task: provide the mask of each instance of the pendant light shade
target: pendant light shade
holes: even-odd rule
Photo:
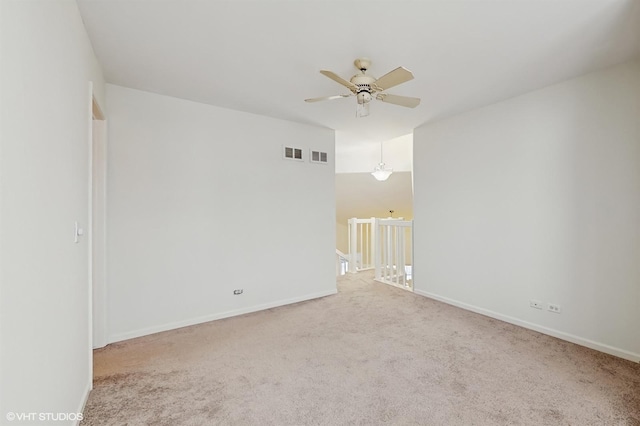
[[[382,147],[382,142],[381,144],[381,154],[380,163],[375,167],[373,172],[371,173],[374,177],[376,179],[379,181],[383,181],[387,180],[392,173],[393,169],[385,167],[385,163],[383,162]]]
[[[379,181],[383,181],[387,180],[390,175],[391,175],[393,171],[394,170],[385,168],[385,164],[382,162],[377,165],[374,170],[371,174]]]

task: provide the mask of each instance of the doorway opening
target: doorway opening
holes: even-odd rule
[[[382,141],[364,140],[360,137],[336,132],[336,267],[337,275],[362,270],[373,269],[378,263],[378,279],[386,278],[395,285],[412,288],[413,277],[412,256],[413,184],[413,133]],[[375,168],[384,161],[388,174],[383,180],[371,175]],[[380,259],[376,262],[374,246],[382,249]],[[378,222],[375,226],[377,233],[372,232],[376,218]],[[384,148],[384,160],[381,157]],[[379,238],[372,237],[375,233]]]

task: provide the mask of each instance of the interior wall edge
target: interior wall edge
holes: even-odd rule
[[[89,397],[91,390],[92,392],[93,386],[93,375],[89,380],[85,389],[81,400],[78,409],[75,413],[84,413],[85,407]],[[80,419],[79,419],[74,422],[75,426],[80,425],[81,421]]]

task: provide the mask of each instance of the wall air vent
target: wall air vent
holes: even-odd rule
[[[283,158],[286,159],[298,161],[303,161],[302,149],[298,148],[284,146],[283,149]]]
[[[323,152],[311,150],[310,153],[310,162],[315,163],[323,164],[327,164],[328,162],[328,154],[325,152]]]

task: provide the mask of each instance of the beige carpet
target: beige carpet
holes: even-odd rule
[[[87,403],[83,425],[521,425],[640,425],[640,365],[424,298],[402,290],[373,282],[369,273],[340,278],[338,295],[113,344],[95,352],[95,385]]]

